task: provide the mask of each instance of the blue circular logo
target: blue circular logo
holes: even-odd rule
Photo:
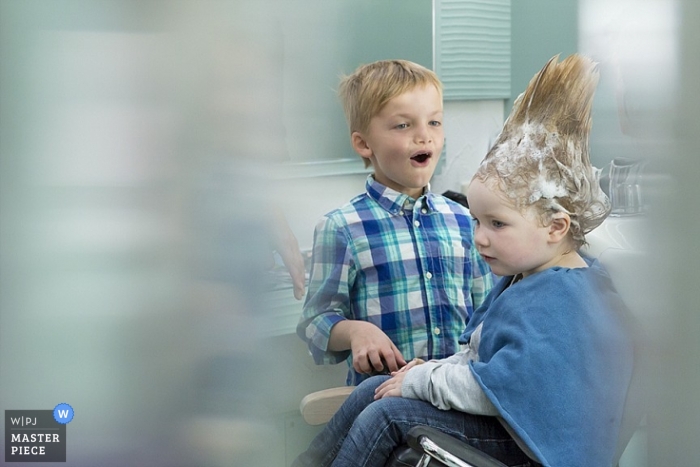
[[[69,404],[65,403],[60,403],[54,408],[53,412],[53,416],[56,421],[61,424],[66,424],[70,422],[74,416],[74,410]]]

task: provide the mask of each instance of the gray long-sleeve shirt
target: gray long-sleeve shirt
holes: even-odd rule
[[[475,378],[469,365],[469,361],[479,361],[478,349],[481,336],[482,327],[478,326],[474,331],[466,348],[452,356],[441,360],[432,360],[411,368],[406,375],[401,387],[403,397],[428,401],[438,408],[444,410],[453,409],[473,414],[495,416],[499,415],[498,411],[488,398]]]

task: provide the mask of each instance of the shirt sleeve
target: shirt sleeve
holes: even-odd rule
[[[430,361],[414,367],[407,372],[401,387],[403,397],[424,400],[429,402],[439,409],[448,410],[452,409],[474,414],[492,416],[499,415],[498,411],[485,394],[481,386],[474,376],[469,363],[479,358],[477,351],[480,339],[480,330],[473,334],[473,339],[466,349],[444,359]]]
[[[350,350],[338,352],[328,351],[331,328],[341,320],[353,319],[349,304],[350,300],[349,295],[355,275],[354,263],[348,239],[343,228],[327,216],[320,220],[315,229],[311,272],[307,296],[297,328],[297,334],[306,341],[312,356],[316,364],[335,364],[346,360],[350,354]]]

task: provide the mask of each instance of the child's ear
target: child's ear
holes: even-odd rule
[[[351,135],[351,143],[354,150],[362,157],[368,160],[370,160],[373,154],[373,153],[366,140],[364,136],[358,131],[354,131]]]
[[[562,212],[558,212],[552,215],[549,227],[549,234],[551,242],[559,242],[566,238],[569,232],[571,220],[568,214]]]

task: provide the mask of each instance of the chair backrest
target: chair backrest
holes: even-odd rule
[[[644,385],[646,364],[643,355],[643,349],[638,346],[635,349],[635,364],[623,411],[622,425],[621,425],[616,452],[613,465],[617,465],[625,450],[633,436],[640,426],[644,417],[647,403],[646,383]]]
[[[607,248],[598,255],[599,260],[607,270],[618,292],[629,309],[632,317],[635,342],[634,357],[634,368],[623,411],[622,425],[620,430],[615,458],[615,464],[619,461],[632,437],[641,424],[646,410],[648,397],[647,390],[648,386],[647,382],[649,360],[644,344],[646,340],[644,328],[641,323],[640,315],[645,312],[644,294],[640,294],[641,281],[638,272],[648,270],[646,256],[643,252],[627,249]]]

